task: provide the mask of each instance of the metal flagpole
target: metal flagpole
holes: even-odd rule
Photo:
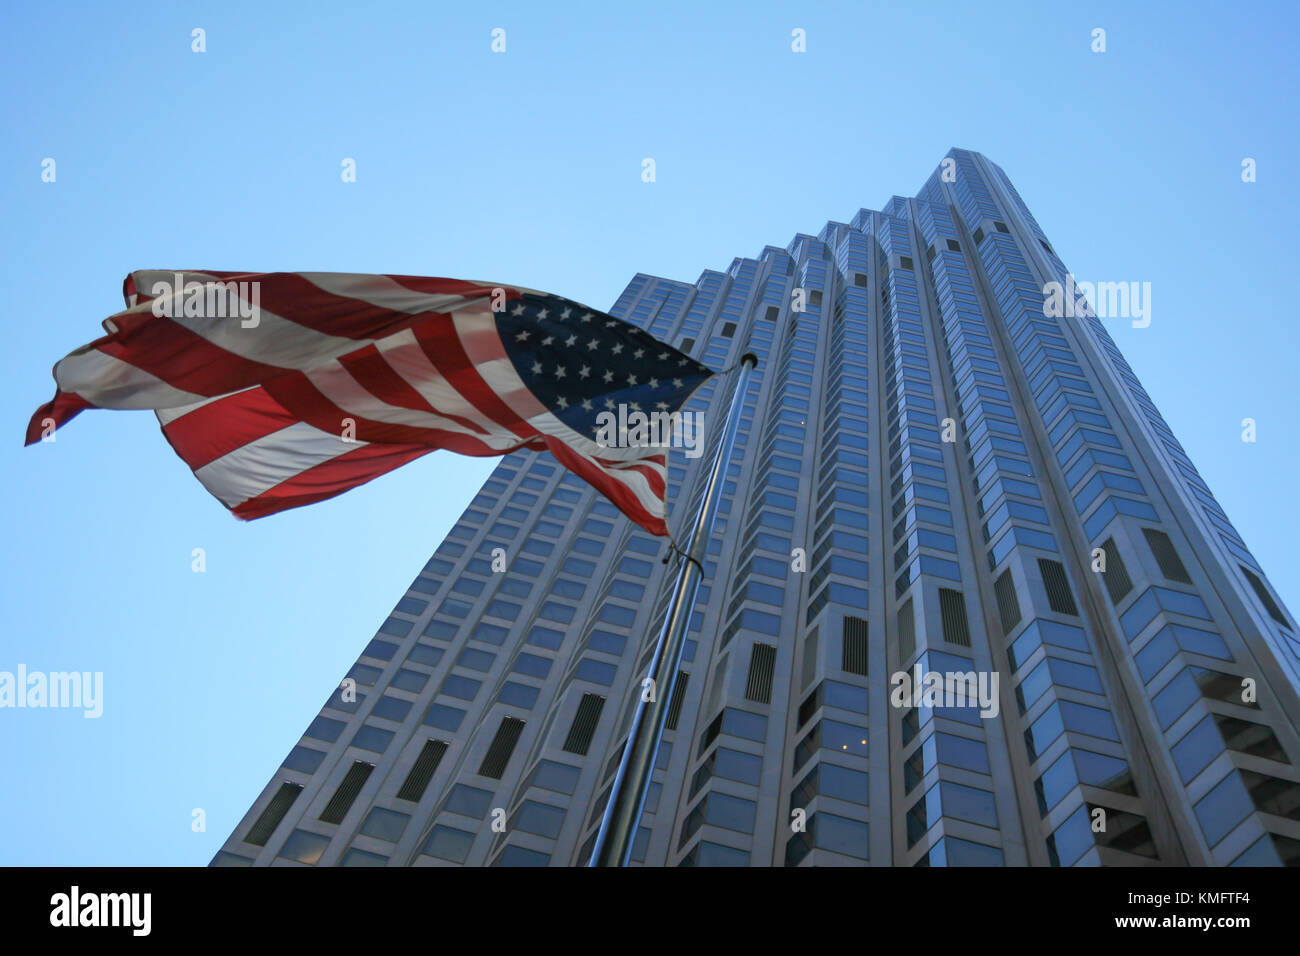
[[[724,432],[703,497],[648,674],[650,695],[643,693],[644,682],[633,687],[640,697],[588,866],[627,866],[647,795],[649,782],[657,757],[679,669],[683,650],[725,477],[735,442],[750,374],[757,364],[757,357],[749,351],[742,358]]]

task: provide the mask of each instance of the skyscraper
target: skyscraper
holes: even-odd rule
[[[720,370],[750,349],[758,357],[669,719],[632,858],[643,865],[1271,865],[1300,863],[1300,635],[1265,576],[1111,340],[1102,321],[1142,321],[1141,289],[1097,283],[1089,307],[1076,299],[1074,280],[1002,170],[978,153],[953,149],[914,198],[891,201],[687,283],[637,274],[612,310]],[[573,865],[586,863],[676,572],[664,547],[546,456],[518,452],[503,459],[214,859],[214,865]],[[712,460],[712,446],[696,457],[673,452],[669,498],[674,532],[687,528]],[[730,378],[716,377],[687,406],[720,426],[730,399]]]

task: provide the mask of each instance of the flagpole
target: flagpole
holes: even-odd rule
[[[639,696],[634,718],[605,809],[588,866],[627,866],[644,806],[678,676],[681,659],[717,511],[740,420],[750,374],[757,364],[757,357],[749,351],[742,358],[722,438],[713,465],[647,676],[632,689]]]

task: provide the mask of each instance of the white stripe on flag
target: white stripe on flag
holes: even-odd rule
[[[303,422],[299,422],[251,442],[195,470],[194,474],[211,493],[232,508],[317,465],[365,446],[364,442],[345,442],[338,436],[323,431]]]

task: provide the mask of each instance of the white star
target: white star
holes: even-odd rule
[[[616,320],[611,320],[604,323],[607,328],[616,326],[619,322]]]
[[[657,358],[661,361],[665,360],[669,358],[669,353],[665,351],[659,354]]]
[[[588,344],[588,350],[596,350],[599,346],[599,341],[593,338]]]
[[[606,399],[605,404],[606,409],[612,409],[615,407],[615,403],[610,399]]]
[[[640,359],[644,356],[645,352],[644,348],[639,348],[633,353],[634,359]]]
[[[635,375],[629,375],[626,383],[630,386],[634,386],[638,383]]]
[[[558,379],[564,378],[566,374],[566,369],[562,366],[557,366],[555,373],[555,377]]]
[[[548,336],[540,342],[543,346],[547,346],[551,345],[554,341],[554,336]]]
[[[577,339],[577,335],[570,335],[565,341],[565,347],[572,347],[576,343]]]
[[[567,319],[571,315],[572,309],[567,306],[561,313],[559,318],[562,320]]]
[[[648,380],[648,385],[652,388],[657,388],[659,384],[658,379],[653,377]]]
[[[670,406],[665,402],[660,402],[656,403],[656,408],[661,409],[668,409]]]
[[[639,403],[631,402],[629,406],[632,411],[640,411],[640,407]]]
[[[605,383],[609,383],[613,381],[613,371],[606,371],[603,376],[603,380]]]
[[[622,343],[617,343],[611,350],[613,354],[618,354],[622,351],[623,347]]]
[[[683,381],[679,378],[674,378],[672,381],[674,387],[680,388],[684,385]]]
[[[684,357],[677,363],[680,367],[686,365],[691,359]]]
[[[540,320],[545,319],[549,314],[549,310],[544,308],[538,312],[536,317]]]
[[[580,378],[584,379],[588,377],[591,371],[589,366],[583,365],[579,371]]]
[[[525,310],[525,306],[521,303],[517,303],[511,314],[515,316],[518,316],[523,314]]]
[[[565,397],[561,396],[557,396],[556,401],[558,406],[562,409],[568,409],[568,401]]]
[[[533,374],[541,374],[543,370],[541,363],[535,361],[532,366],[531,370]]]
[[[529,337],[531,333],[526,330],[521,330],[516,336],[516,341],[524,341]]]
[[[581,406],[584,410],[588,411],[592,410],[593,406],[589,399],[584,399],[581,404]]]
[[[590,313],[585,313],[580,319],[581,323],[586,323],[590,321],[592,317]]]

